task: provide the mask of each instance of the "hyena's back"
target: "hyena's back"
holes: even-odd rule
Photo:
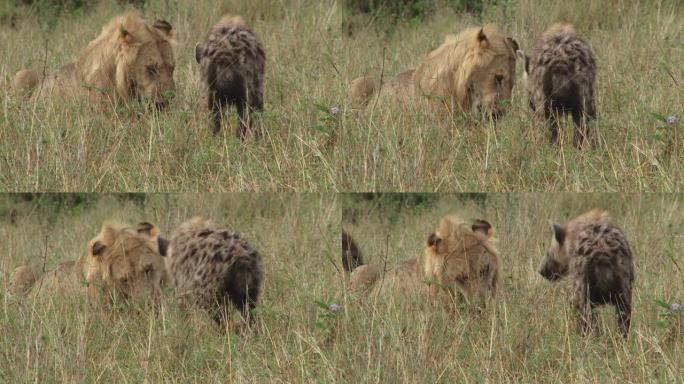
[[[181,226],[172,237],[167,265],[175,285],[180,294],[189,296],[201,306],[211,308],[222,305],[227,299],[240,310],[244,312],[249,308],[254,308],[259,300],[264,274],[260,255],[239,233],[225,228],[218,228],[208,225],[200,225],[189,229]]]
[[[568,234],[569,238],[568,251],[572,258],[570,269],[570,276],[572,280],[572,302],[579,310],[584,322],[585,329],[593,326],[592,308],[599,305],[607,304],[614,305],[616,309],[619,327],[624,337],[628,336],[631,320],[632,296],[632,287],[634,279],[634,271],[631,250],[625,235],[612,221],[607,212],[599,211],[591,211],[582,215],[568,223]]]
[[[590,288],[590,298],[592,302],[601,303],[615,303],[621,295],[625,295],[625,291],[631,291],[631,285],[634,279],[634,274],[631,250],[625,235],[612,221],[606,212],[592,211],[575,219],[568,224],[568,231],[570,236],[569,253],[575,256],[576,267],[574,279],[586,281]]]
[[[585,115],[594,119],[596,115],[594,96],[594,85],[596,74],[596,60],[589,44],[578,36],[571,26],[564,24],[555,24],[543,34],[541,40],[532,53],[530,65],[530,79],[536,89],[535,99],[534,103],[539,107],[543,107],[547,113],[556,112],[568,112]]]

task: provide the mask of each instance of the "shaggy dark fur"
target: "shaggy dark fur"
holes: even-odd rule
[[[590,211],[570,221],[565,227],[554,225],[554,237],[546,258],[539,271],[542,276],[551,281],[557,280],[569,274],[572,282],[571,301],[578,312],[582,330],[588,333],[595,325],[595,317],[593,311],[596,306],[607,304],[614,305],[616,309],[619,327],[623,337],[627,338],[631,322],[632,287],[634,279],[634,270],[631,251],[625,235],[613,222],[609,215],[602,211]]]
[[[342,260],[343,266],[346,271],[350,272],[359,266],[364,264],[362,256],[360,251],[357,245],[351,236],[347,232],[343,230],[341,239],[342,243]]]
[[[180,295],[187,296],[188,300],[213,311],[214,319],[220,324],[224,321],[227,314],[226,303],[231,302],[241,313],[248,325],[254,321],[249,311],[256,307],[261,294],[264,273],[261,256],[239,233],[226,228],[220,228],[208,221],[196,218],[180,225],[172,235],[167,253],[167,268]]]
[[[587,119],[596,119],[594,88],[597,69],[595,57],[589,44],[578,36],[570,25],[558,23],[553,25],[544,33],[529,57],[519,50],[518,55],[523,59],[527,86],[531,108],[544,116],[550,122],[551,142],[556,144],[558,136],[558,117],[567,114],[572,116],[575,128],[573,143],[576,147],[580,148],[594,140],[587,126]]]
[[[208,87],[208,106],[213,115],[214,123],[213,133],[217,135],[220,131],[222,119],[226,108],[232,105],[236,106],[239,120],[237,134],[243,140],[253,124],[251,112],[263,110],[263,96],[265,64],[266,59],[263,48],[257,36],[245,23],[239,16],[225,15],[212,29],[206,44],[197,44],[195,55],[197,61],[200,65],[203,79]]]

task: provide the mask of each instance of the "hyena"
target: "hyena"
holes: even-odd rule
[[[573,143],[577,148],[581,148],[594,139],[587,126],[587,119],[596,119],[596,111],[594,89],[597,67],[595,57],[589,44],[576,33],[572,26],[562,23],[556,23],[543,33],[529,58],[519,49],[517,53],[524,64],[524,72],[523,76],[529,96],[532,110],[544,116],[550,123],[552,145],[558,141],[558,117],[571,113],[575,129]]]
[[[232,303],[241,313],[246,324],[252,325],[253,321],[250,311],[255,308],[261,295],[264,272],[261,256],[239,233],[226,228],[217,227],[210,221],[200,218],[194,218],[180,225],[172,235],[167,252],[166,266],[177,291],[188,300],[196,303],[213,312],[214,320],[221,325],[226,319],[228,302]]]
[[[359,266],[364,264],[362,256],[358,246],[353,239],[346,231],[342,230],[342,235],[341,239],[342,245],[342,258],[343,268],[348,272],[352,271]]]
[[[239,138],[244,139],[253,122],[251,112],[263,110],[264,76],[266,59],[264,50],[257,36],[240,16],[226,15],[211,29],[207,43],[197,43],[195,53],[196,61],[200,64],[202,77],[208,88],[208,106],[213,116],[214,134],[219,134],[225,107],[236,105],[239,119],[237,131]]]
[[[564,226],[553,224],[553,239],[539,273],[548,280],[555,281],[569,274],[571,281],[571,303],[578,312],[581,329],[587,333],[595,326],[593,310],[597,305],[610,304],[615,306],[620,330],[624,338],[627,338],[630,326],[632,302],[632,287],[634,279],[634,271],[631,251],[625,235],[615,224],[607,212],[600,210],[592,210],[573,219]]]

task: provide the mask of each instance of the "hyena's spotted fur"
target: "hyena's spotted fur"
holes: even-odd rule
[[[571,302],[578,312],[582,330],[588,332],[595,326],[593,310],[597,305],[610,304],[616,307],[619,328],[625,338],[628,336],[631,318],[632,298],[632,287],[634,279],[634,271],[631,251],[624,232],[616,226],[607,212],[600,210],[593,210],[579,216],[568,222],[565,226],[553,225],[554,235],[545,260],[539,272],[543,276],[552,281],[568,274],[571,280]]]
[[[216,227],[212,222],[199,218],[194,218],[182,224],[173,232],[168,249],[167,267],[178,293],[186,300],[197,304],[212,311],[216,321],[220,324],[226,319],[228,302],[232,303],[241,313],[246,322],[250,324],[254,321],[249,311],[255,308],[260,298],[264,273],[261,256],[238,232],[225,228]]]
[[[594,87],[597,70],[596,60],[590,45],[578,35],[570,25],[562,23],[556,23],[543,33],[539,41],[533,50],[531,56],[527,57],[522,51],[518,51],[519,58],[523,59],[525,84],[530,98],[530,105],[533,110],[543,115],[550,123],[552,143],[556,143],[558,135],[558,117],[567,114],[571,114],[575,128],[573,143],[579,148],[593,141],[593,137],[587,126],[587,119],[596,119]]]
[[[200,64],[202,77],[208,87],[208,105],[214,120],[214,134],[220,132],[222,119],[226,108],[232,105],[236,106],[239,118],[237,131],[240,138],[245,138],[248,130],[252,124],[252,117],[251,112],[263,110],[263,103],[265,63],[266,59],[264,50],[257,36],[244,21],[240,16],[226,15],[211,30],[207,43],[203,44],[197,44],[195,54],[197,62]]]

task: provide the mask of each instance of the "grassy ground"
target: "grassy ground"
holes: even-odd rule
[[[334,196],[291,194],[232,195],[148,195],[143,205],[123,203],[112,197],[92,197],[93,202],[60,209],[53,203],[47,202],[41,206],[13,201],[6,196],[0,196],[0,309],[0,383],[47,382],[261,382],[265,379],[281,377],[292,383],[306,376],[314,378],[320,356],[317,352],[314,299],[318,299],[336,279],[329,258],[338,255],[338,242],[340,213]],[[127,308],[111,313],[87,307],[81,297],[57,298],[48,302],[26,302],[7,293],[7,276],[17,266],[27,262],[39,265],[45,261],[48,269],[61,261],[76,258],[97,232],[102,221],[112,217],[132,222],[147,220],[157,223],[167,235],[181,221],[199,213],[240,231],[262,254],[266,271],[263,301],[257,311],[259,334],[241,339],[231,332],[221,333],[206,312],[199,311],[187,317],[170,298],[157,313],[141,313]],[[16,210],[16,225],[10,223],[12,207]],[[316,278],[322,269],[329,280]]]
[[[45,99],[30,103],[9,95],[6,85],[0,88],[0,190],[193,191],[253,190],[526,191],[677,191],[684,187],[682,116],[684,104],[682,82],[684,8],[679,1],[659,0],[651,2],[619,1],[607,5],[589,0],[543,1],[523,0],[506,1],[486,6],[481,19],[445,9],[426,21],[401,23],[396,28],[362,17],[350,17],[339,1],[148,1],[147,16],[167,18],[178,32],[176,84],[179,90],[175,101],[165,113],[139,115],[135,112],[92,107],[81,101]],[[344,99],[348,82],[361,74],[390,75],[415,66],[425,54],[440,44],[445,34],[485,21],[496,22],[528,51],[545,26],[558,19],[570,20],[593,45],[599,62],[597,93],[599,119],[596,123],[601,145],[581,155],[570,144],[570,126],[564,126],[561,146],[549,146],[546,126],[530,116],[520,82],[515,88],[510,112],[495,125],[475,117],[447,117],[428,111],[381,103],[361,111],[350,109]],[[265,137],[241,145],[227,129],[220,137],[212,137],[193,54],[194,45],[224,10],[243,14],[261,37],[268,56],[266,88]],[[109,19],[123,10],[114,2],[104,2],[86,12],[46,19],[21,8],[13,28],[6,16],[0,28],[5,57],[0,66],[0,79],[6,83],[20,67],[52,70],[75,57]],[[671,126],[652,115],[679,115],[679,122]],[[324,111],[334,105],[342,108],[336,116]],[[16,12],[8,3],[0,11]]]
[[[671,318],[663,317],[668,311],[658,305],[655,300],[680,303],[684,298],[681,251],[684,247],[684,199],[681,195],[523,194],[481,195],[474,200],[452,195],[433,195],[415,204],[397,204],[391,199],[367,202],[350,198],[342,199],[343,225],[357,241],[368,263],[393,265],[399,260],[420,255],[428,235],[435,229],[441,216],[448,213],[458,213],[465,219],[486,218],[495,226],[503,273],[503,289],[497,301],[480,315],[461,311],[452,316],[424,305],[424,297],[408,298],[409,306],[382,296],[371,296],[370,304],[360,308],[352,301],[346,310],[337,343],[337,358],[352,359],[351,355],[359,355],[351,363],[360,373],[347,372],[346,379],[385,382],[407,381],[413,382],[679,382],[684,374],[683,333],[684,311]],[[536,273],[552,235],[547,219],[562,222],[594,206],[609,209],[630,240],[636,269],[633,321],[630,341],[621,341],[612,307],[599,310],[600,335],[585,339],[577,332],[574,313],[568,306],[565,281],[552,284]]]

